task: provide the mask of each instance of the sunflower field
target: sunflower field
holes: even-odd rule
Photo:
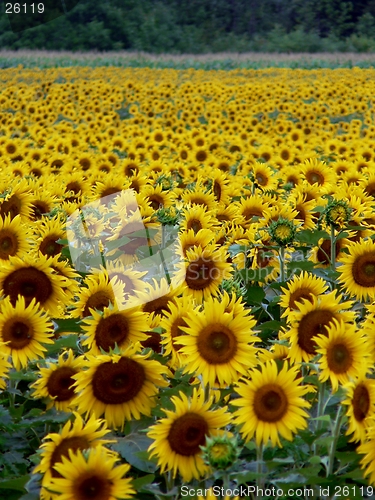
[[[375,180],[374,69],[239,69],[230,71],[100,67],[29,69],[20,67],[1,70],[0,111],[0,497],[9,500],[90,500],[275,499],[375,499]]]

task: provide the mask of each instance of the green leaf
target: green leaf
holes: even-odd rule
[[[25,475],[15,479],[7,479],[9,480],[0,481],[0,489],[4,489],[15,490],[25,492],[25,486],[28,481],[29,481],[30,477],[29,475]]]
[[[261,304],[265,297],[265,292],[263,287],[257,286],[253,285],[255,286],[252,286],[248,287],[246,294],[246,301],[248,305],[254,305]]]
[[[318,243],[321,238],[328,239],[330,238],[330,235],[325,231],[320,230],[314,231],[307,229],[299,231],[298,231],[295,238],[297,242],[303,243],[314,246],[318,244]],[[314,212],[316,212],[318,208],[314,208]]]
[[[55,334],[59,335],[63,332],[74,332],[79,333],[82,331],[80,323],[80,319],[70,318],[68,319],[55,319],[54,322],[56,326],[55,329]]]
[[[75,352],[77,349],[77,345],[78,339],[77,335],[73,334],[69,335],[63,336],[57,339],[54,343],[55,344],[46,345],[47,351],[47,356],[52,356],[56,354],[61,352],[63,349],[67,349],[72,348]]]
[[[138,491],[142,490],[143,486],[147,485],[152,483],[155,477],[155,475],[153,474],[147,474],[147,475],[140,477],[137,478],[132,480],[132,485],[134,489],[138,492]]]

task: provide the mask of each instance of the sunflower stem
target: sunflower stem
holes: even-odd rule
[[[281,246],[279,248],[280,272],[280,276],[281,282],[285,282],[285,247]]]
[[[222,477],[223,483],[223,492],[222,499],[225,500],[226,496],[225,492],[229,489],[230,482],[229,475],[227,472],[224,472]]]
[[[263,473],[263,443],[260,443],[257,447],[257,475],[256,482],[257,490],[265,488],[263,483],[264,483],[262,475]],[[261,500],[264,496],[257,496],[257,500]]]
[[[324,406],[325,400],[324,402],[325,388],[325,382],[323,382],[319,384],[318,400],[317,413],[316,419],[317,417],[316,424],[316,431],[319,431],[321,427],[322,423],[322,421],[318,418],[324,415]],[[314,444],[314,453],[316,456],[317,452],[317,446],[315,442]]]
[[[331,238],[330,236],[331,242],[331,270],[334,271],[336,270],[336,244],[335,229],[333,224],[331,224]]]
[[[339,405],[334,425],[332,431],[333,440],[330,447],[328,463],[327,472],[326,476],[328,477],[332,474],[335,455],[337,443],[339,436],[341,428],[342,418],[342,406],[340,403]]]

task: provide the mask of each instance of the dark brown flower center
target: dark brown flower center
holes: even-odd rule
[[[333,313],[328,310],[316,310],[310,312],[303,316],[298,326],[298,339],[297,343],[302,350],[312,355],[316,354],[316,343],[312,338],[320,334],[327,335],[327,327],[335,316]]]
[[[55,241],[61,237],[59,235],[55,234],[56,235],[51,235],[43,239],[39,246],[39,250],[42,254],[47,256],[48,257],[57,255],[61,253],[61,249],[63,248],[63,245],[59,244]]]
[[[51,282],[48,276],[44,272],[32,267],[25,267],[12,272],[5,279],[3,285],[4,294],[10,297],[12,305],[15,306],[18,295],[22,295],[25,299],[26,308],[29,305],[33,298],[42,305],[49,299],[53,291]]]
[[[320,185],[324,184],[324,177],[320,172],[314,171],[313,170],[308,172],[307,171],[306,177],[307,181],[311,184],[317,183]]]
[[[101,319],[96,328],[95,335],[95,339],[97,346],[105,351],[115,348],[115,343],[120,346],[127,340],[129,333],[129,324],[127,318],[120,314],[114,314],[112,315]]]
[[[295,290],[290,296],[289,301],[289,305],[290,309],[299,309],[295,302],[301,302],[302,304],[302,299],[306,299],[312,302],[312,297],[313,295],[309,288],[302,287],[302,288]]]
[[[8,200],[3,202],[0,206],[0,216],[4,218],[4,216],[9,215],[10,215],[12,219],[16,217],[16,215],[20,214],[21,208],[21,202],[17,196],[16,195],[12,195]]]
[[[72,377],[78,372],[72,368],[67,366],[64,366],[59,368],[52,372],[48,379],[47,386],[48,393],[58,401],[67,401],[74,397],[74,388],[72,387],[75,381]]]
[[[6,322],[3,327],[3,341],[8,343],[8,348],[19,350],[25,348],[32,341],[33,337],[33,329],[31,325],[26,320],[22,319],[18,320],[18,322],[16,318],[12,318]]]
[[[158,316],[162,316],[164,312],[168,312],[170,311],[169,307],[170,297],[166,296],[162,297],[160,297],[153,300],[144,304],[143,309],[144,312],[153,313],[160,315]]]
[[[277,422],[281,420],[287,412],[288,406],[288,401],[284,391],[281,387],[275,384],[269,383],[257,389],[254,399],[254,411],[258,419],[265,422]]]
[[[193,290],[203,290],[209,286],[219,275],[219,271],[214,262],[206,258],[199,257],[199,258],[189,263],[186,269],[186,283],[189,288]]]
[[[193,230],[195,234],[201,229],[202,229],[202,223],[197,219],[193,219],[189,221],[188,221],[187,225],[187,229],[193,229]]]
[[[371,287],[375,286],[375,251],[370,251],[365,254],[360,256],[356,258],[352,266],[352,273],[354,281],[359,285],[365,287]]]
[[[86,475],[78,480],[73,486],[74,496],[75,500],[108,500],[114,498],[111,494],[111,483],[106,477],[102,477],[97,474],[91,475]]]
[[[251,221],[254,217],[262,217],[262,215],[263,215],[261,210],[256,208],[257,207],[248,207],[250,208],[245,208],[242,214],[247,221]]]
[[[92,379],[93,393],[96,399],[106,404],[121,404],[133,400],[141,390],[146,379],[145,370],[141,364],[129,358],[123,357],[117,363],[111,362],[106,362],[98,366]]]
[[[192,456],[200,453],[200,446],[204,446],[209,429],[206,421],[203,416],[192,412],[188,412],[175,420],[171,426],[167,439],[172,450],[176,453],[185,456]]]
[[[352,366],[353,360],[352,354],[345,344],[339,343],[331,346],[327,349],[327,363],[330,370],[335,373],[346,373],[350,368]]]
[[[90,443],[87,437],[83,436],[75,436],[63,439],[59,445],[58,444],[52,454],[50,462],[50,466],[51,472],[52,477],[63,477],[53,468],[55,464],[61,462],[62,457],[69,457],[69,450],[75,452],[78,450],[84,450],[90,448]]]
[[[15,234],[8,230],[4,229],[4,230],[0,231],[0,259],[9,259],[9,256],[13,256],[17,253],[19,246],[18,239]]]
[[[219,323],[213,324],[206,327],[198,334],[197,347],[200,354],[209,364],[221,364],[226,363],[232,359],[237,351],[237,339],[231,330],[227,327]]]
[[[91,315],[90,308],[95,309],[102,311],[106,306],[107,308],[112,301],[113,304],[114,300],[113,295],[106,291],[101,290],[92,294],[87,301],[83,313],[84,318]]]
[[[353,395],[352,401],[353,411],[354,416],[357,421],[362,422],[367,416],[370,406],[370,396],[368,390],[364,384],[359,384],[355,389]]]

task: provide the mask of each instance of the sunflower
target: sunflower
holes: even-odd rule
[[[6,387],[6,378],[8,377],[8,373],[11,368],[11,364],[8,361],[8,357],[5,352],[0,351],[0,391],[4,390]],[[0,345],[0,350],[2,347],[0,343]]]
[[[248,225],[256,220],[257,217],[259,219],[264,218],[264,211],[269,207],[270,197],[262,196],[257,194],[244,198],[240,201],[235,203],[239,215],[245,218],[247,226]]]
[[[281,288],[282,292],[279,303],[281,307],[285,309],[281,317],[287,317],[292,310],[298,310],[298,304],[302,299],[311,300],[311,296],[313,295],[317,297],[325,292],[329,288],[323,278],[317,277],[304,271],[299,275],[293,277],[288,283],[286,288]]]
[[[24,177],[22,180],[12,182],[11,187],[5,189],[0,199],[0,217],[4,219],[7,215],[12,219],[18,215],[20,215],[21,219],[29,219],[32,211],[31,205],[32,199],[31,190],[27,181]]]
[[[182,213],[183,218],[180,225],[180,230],[185,231],[191,229],[196,233],[202,229],[213,229],[219,224],[215,218],[213,212],[209,211],[204,207],[199,205],[194,205],[184,209]]]
[[[87,276],[84,281],[84,286],[80,286],[78,301],[74,303],[75,308],[71,313],[73,317],[79,317],[83,318],[92,315],[92,310],[97,310],[102,311],[111,304],[115,305],[120,308],[124,301],[123,285],[115,278],[110,280],[107,273],[103,270],[102,272],[98,272],[88,275]]]
[[[230,195],[232,190],[231,186],[231,182],[229,178],[228,174],[219,170],[215,168],[210,173],[210,179],[212,183],[211,186],[211,190],[217,202],[223,206],[227,206],[230,201]]]
[[[174,411],[163,409],[166,417],[159,420],[148,432],[147,436],[155,441],[149,447],[150,458],[156,456],[162,473],[172,470],[174,478],[179,473],[184,481],[189,482],[194,478],[198,479],[209,472],[210,468],[203,462],[201,446],[205,445],[207,437],[219,434],[219,429],[226,426],[230,423],[230,416],[226,411],[226,407],[212,410],[212,396],[206,402],[203,389],[194,388],[192,397],[188,398],[184,393],[180,392],[178,396],[172,396],[171,400],[175,408]]]
[[[51,477],[50,483],[46,483],[45,487],[52,492],[62,500],[116,500],[132,498],[135,491],[131,484],[132,479],[123,477],[130,471],[130,465],[126,464],[119,465],[115,465],[119,458],[102,446],[89,449],[87,452],[69,450],[69,457],[62,456],[60,463],[56,463],[55,468],[60,477]]]
[[[240,432],[247,443],[254,435],[258,447],[261,443],[266,444],[271,440],[272,445],[281,447],[280,436],[292,442],[293,434],[307,427],[308,414],[304,409],[311,405],[303,399],[304,395],[311,391],[310,387],[301,385],[301,378],[297,378],[299,368],[295,366],[290,368],[285,364],[279,372],[275,361],[271,360],[261,366],[257,369],[253,369],[249,375],[249,380],[238,382],[236,391],[240,397],[230,403],[240,408],[234,413],[235,425],[242,425]]]
[[[133,304],[132,300],[136,297],[137,292],[145,290],[145,283],[143,279],[146,274],[147,276],[147,271],[140,271],[130,266],[125,266],[120,262],[108,262],[106,266],[106,271],[110,280],[114,282],[117,278],[118,282],[123,285],[124,301],[124,306]]]
[[[348,418],[348,426],[347,435],[352,434],[353,435],[350,441],[359,441],[364,442],[366,439],[366,434],[370,424],[375,415],[375,380],[367,377],[366,371],[364,368],[358,377],[358,378],[347,383],[343,386],[346,393],[346,399],[341,403],[348,406],[346,414]]]
[[[359,333],[354,324],[348,324],[333,318],[332,322],[327,326],[326,331],[324,335],[318,335],[313,339],[316,344],[316,352],[322,355],[318,361],[320,369],[319,380],[324,383],[329,378],[332,385],[333,392],[337,391],[339,383],[343,384],[358,376],[360,369],[365,369],[370,367],[370,362],[368,354],[369,348],[366,338]]]
[[[117,307],[110,305],[104,308],[102,312],[93,310],[91,316],[84,318],[82,328],[84,333],[87,337],[82,343],[83,346],[88,346],[91,355],[95,355],[100,354],[102,350],[107,352],[115,348],[116,343],[120,349],[132,343],[140,342],[147,339],[146,331],[150,328],[146,317],[139,308],[135,308],[120,310]]]
[[[123,428],[125,423],[133,418],[139,420],[142,415],[150,416],[152,408],[156,405],[155,397],[158,393],[158,388],[168,386],[168,382],[163,376],[169,374],[169,370],[157,361],[148,359],[151,352],[144,355],[137,353],[141,345],[135,344],[121,351],[121,355],[115,354],[92,356],[88,354],[84,364],[87,369],[73,376],[75,380],[75,390],[78,394],[77,399],[77,407],[79,412],[93,414],[99,417],[104,414],[109,426],[115,428]]]
[[[223,280],[230,279],[232,272],[232,266],[228,261],[229,255],[224,247],[217,247],[213,245],[209,245],[203,249],[200,247],[194,247],[187,251],[186,260],[186,268],[185,283],[186,287],[184,292],[190,295],[199,302],[211,296],[218,294],[219,286]]]
[[[188,327],[179,327],[187,334],[180,337],[178,342],[183,345],[181,349],[182,354],[186,356],[186,365],[185,372],[202,375],[205,384],[212,386],[219,385],[228,385],[237,380],[241,374],[245,375],[248,369],[256,364],[256,350],[252,344],[259,339],[252,332],[257,322],[248,314],[249,310],[233,305],[231,311],[227,313],[228,301],[220,301],[212,297],[208,297],[205,301],[203,311],[196,311],[194,315],[190,315],[185,318]]]
[[[189,315],[194,311],[194,301],[188,296],[182,296],[184,297],[175,298],[173,302],[170,302],[168,311],[165,311],[164,316],[160,322],[160,326],[165,331],[161,335],[162,339],[161,343],[164,347],[164,355],[170,357],[169,365],[175,369],[183,366],[186,360],[186,356],[182,354],[181,350],[184,346],[179,343],[179,337],[186,334],[180,327],[188,327],[186,320]]]
[[[145,283],[145,286],[143,290],[137,293],[136,303],[142,304],[142,309],[144,313],[147,313],[148,318],[148,322],[153,324],[153,327],[158,327],[164,314],[170,310],[169,307],[171,303],[177,296],[181,294],[182,290],[181,286],[174,287],[173,283],[169,284],[166,278],[161,278],[158,282],[154,277],[151,283]]]
[[[79,358],[74,358],[73,351],[69,350],[60,354],[56,362],[49,362],[46,367],[39,367],[40,378],[30,386],[34,391],[32,395],[34,399],[48,398],[47,410],[54,407],[59,411],[70,411],[71,406],[75,396],[73,385],[74,381],[71,377],[80,371],[81,363]]]
[[[305,161],[305,163],[301,165],[301,171],[304,177],[308,183],[312,185],[317,184],[322,192],[323,189],[326,193],[331,187],[335,181],[335,177],[334,173],[330,167],[324,162],[316,159],[310,159]]]
[[[33,473],[39,473],[43,475],[42,482],[41,499],[46,500],[56,498],[46,490],[46,486],[50,485],[51,479],[59,477],[59,473],[54,468],[56,464],[61,463],[63,457],[69,457],[69,450],[75,451],[80,450],[84,450],[112,442],[111,440],[101,438],[110,432],[104,420],[100,420],[93,416],[85,423],[79,414],[74,413],[75,421],[68,420],[62,429],[60,433],[51,433],[46,435],[40,448],[41,462],[34,468]]]
[[[355,317],[355,313],[349,310],[353,302],[340,302],[340,296],[335,294],[337,292],[333,291],[318,297],[312,295],[309,300],[304,300],[299,304],[299,309],[291,312],[288,319],[291,326],[290,330],[286,332],[285,336],[289,341],[291,346],[290,355],[292,362],[310,361],[316,354],[316,344],[314,337],[320,334],[327,335],[327,328],[334,319],[340,320],[341,319],[347,324],[353,322]]]
[[[368,424],[368,430],[366,436],[366,442],[362,443],[357,447],[356,451],[357,453],[365,455],[360,462],[363,469],[367,468],[364,473],[364,477],[369,476],[369,483],[375,486],[375,428],[375,419],[370,417]]]
[[[37,224],[35,232],[36,236],[35,240],[35,244],[37,248],[37,252],[39,252],[47,257],[53,257],[60,254],[63,247],[63,245],[57,242],[66,238],[66,232],[63,226],[63,224],[59,216],[50,219],[45,219],[38,224]]]
[[[338,269],[340,275],[339,280],[343,285],[347,292],[353,295],[359,300],[375,299],[375,242],[371,240],[362,240],[348,246],[349,253],[343,256],[341,260],[342,264]]]
[[[188,230],[181,233],[179,237],[180,242],[183,254],[186,258],[186,252],[190,249],[197,246],[204,248],[214,241],[216,238],[215,232],[209,229],[201,229],[196,232],[192,229],[188,229]]]
[[[254,162],[256,163],[252,166],[252,172],[254,184],[259,187],[263,190],[272,190],[277,187],[278,181],[271,167],[266,164],[258,162]]]
[[[27,240],[28,234],[27,227],[22,223],[20,215],[16,215],[12,220],[9,215],[0,219],[0,260],[8,260],[10,256],[20,256],[28,253],[30,246]]]
[[[22,259],[17,257],[10,257],[9,261],[3,264],[0,270],[0,287],[3,295],[8,296],[14,307],[19,295],[23,296],[27,307],[33,299],[53,317],[59,317],[66,298],[63,289],[68,283],[66,278],[55,273],[51,266],[51,260],[46,258],[45,256],[31,257],[25,255]]]
[[[26,307],[24,297],[20,295],[14,306],[8,296],[3,300],[1,305],[0,328],[0,342],[4,343],[1,348],[4,354],[11,356],[14,367],[18,370],[22,367],[27,367],[29,360],[34,360],[43,356],[47,349],[41,344],[53,344],[52,336],[53,332],[53,323],[37,305],[34,298]]]

